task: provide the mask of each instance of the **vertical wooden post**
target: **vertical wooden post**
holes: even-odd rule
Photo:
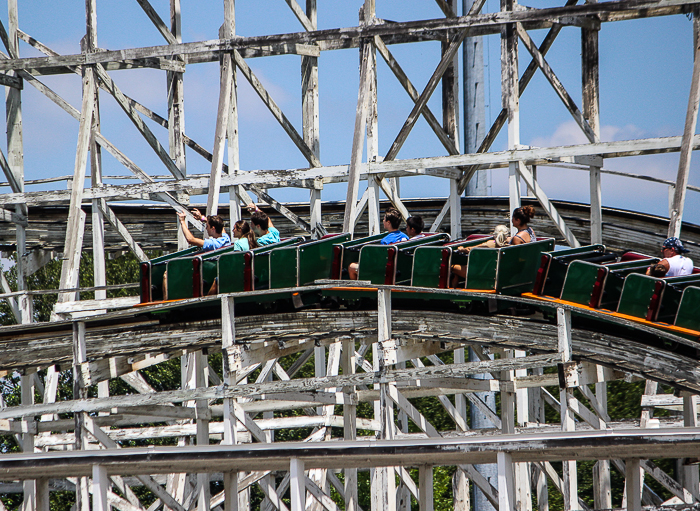
[[[109,504],[107,496],[110,484],[106,469],[104,466],[98,465],[93,465],[92,475],[93,495],[92,504],[93,502],[92,511],[110,511],[111,507]]]
[[[588,122],[596,138],[600,138],[599,99],[599,29],[582,28],[582,74],[583,116]],[[592,244],[602,243],[602,208],[600,167],[590,165],[589,169],[590,179],[590,211],[591,239]]]
[[[452,62],[447,67],[442,77],[442,99],[443,127],[449,138],[453,141],[456,148],[460,148],[459,137],[459,74],[458,56],[455,52]],[[451,235],[452,239],[459,239],[461,235],[461,208],[459,184],[457,180],[450,180],[450,215]],[[441,54],[444,55],[450,46],[449,37],[441,42]],[[448,0],[453,13],[458,13],[458,0]]]
[[[515,488],[516,492],[516,502],[520,511],[532,511],[531,480],[529,463],[524,462],[514,463]],[[531,420],[529,414],[530,409],[528,389],[517,389],[515,397],[516,403],[517,420],[518,424],[524,426]],[[526,377],[529,372],[525,369],[520,369],[515,371],[515,377]],[[526,357],[526,351],[514,350],[514,357]]]
[[[356,398],[355,387],[343,387],[344,402],[343,409],[344,433],[344,440],[349,441],[354,441],[357,437],[356,419],[357,415],[357,406],[353,403]],[[357,468],[345,468],[344,475],[345,511],[357,511],[358,496],[357,477]],[[355,343],[354,339],[348,339],[343,341],[342,352],[342,364],[343,374],[347,375],[355,373]]]
[[[91,218],[94,286],[106,286],[106,272],[104,246],[104,220],[102,211],[106,206],[106,201],[102,199],[92,199]],[[102,174],[101,146],[96,141],[96,136],[100,131],[99,87],[95,87],[94,96],[94,111],[92,120],[90,144],[91,188],[98,188],[103,185]],[[86,2],[87,16],[87,36],[84,41],[83,49],[84,53],[94,53],[97,48],[96,0],[90,0]],[[95,291],[94,295],[96,300],[106,299],[106,290],[102,289]]]
[[[41,478],[36,480],[36,511],[50,511],[50,507],[49,478]]]
[[[433,503],[434,499],[433,490],[433,465],[421,465],[419,468],[419,492],[420,498],[419,507],[420,511],[433,511]]]
[[[344,215],[343,232],[354,233],[354,222],[359,186],[360,167],[362,158],[365,134],[366,117],[369,102],[370,74],[370,55],[371,47],[369,43],[361,43],[361,64],[360,79],[351,158],[348,180],[348,185]]]
[[[197,445],[209,445],[209,421],[205,419],[208,408],[208,404],[206,400],[199,400],[194,404],[197,410],[196,429],[196,441]],[[192,354],[195,374],[194,379],[197,388],[208,386],[207,375],[208,369],[207,356],[200,351]],[[197,497],[198,503],[198,511],[209,511],[210,507],[210,494],[209,473],[199,473],[197,477],[198,481],[199,493]]]
[[[515,499],[512,456],[508,453],[504,452],[498,452],[497,454],[499,501],[499,511],[515,511]]]
[[[238,511],[238,472],[234,471],[232,472],[224,472],[223,476],[224,478],[224,511]]]
[[[166,75],[168,106],[168,126],[169,154],[179,172],[175,179],[181,179],[186,177],[186,157],[184,137],[185,129],[184,100],[184,90],[183,73],[168,71]],[[177,43],[182,43],[182,37],[181,0],[170,0],[170,30]],[[184,192],[178,192],[178,200],[185,205],[189,202],[189,196]],[[184,237],[182,231],[178,228],[178,237]],[[185,240],[184,247],[188,246]]]
[[[295,457],[290,460],[290,511],[305,511],[306,491],[306,487],[305,482],[306,478],[304,470],[304,462]]]
[[[318,57],[302,56],[301,61],[302,111],[302,125],[303,139],[316,157],[320,160],[320,140],[319,107],[318,62]],[[321,185],[310,190],[310,223],[312,235],[316,237],[321,237],[317,227],[321,224],[321,198],[322,182]],[[317,0],[306,0],[306,15],[311,24],[314,31],[317,27]]]
[[[683,483],[685,487],[690,493],[694,499],[700,499],[700,483],[699,468],[697,464],[687,463],[688,460],[684,460],[683,471]],[[697,408],[698,404],[698,396],[685,392],[682,393],[683,401],[683,407],[684,427],[698,428]]]
[[[519,105],[518,47],[518,39],[514,24],[505,24],[501,30],[501,64],[502,86],[502,107],[508,112],[508,150],[517,149],[520,144]],[[517,168],[519,162],[509,162],[509,207],[511,211],[521,205],[520,175]],[[501,11],[513,11],[516,0],[501,0]],[[517,232],[513,226],[512,233]]]
[[[234,65],[231,53],[224,53],[221,58],[219,98],[217,116],[217,121],[212,156],[212,161],[207,202],[207,215],[217,215],[220,190],[221,175],[223,168],[223,157],[227,131],[229,131],[229,123],[233,82],[233,71]],[[219,38],[230,39],[234,34],[234,0],[224,0],[224,21]]]
[[[23,374],[20,381],[21,389],[21,402],[23,406],[30,406],[34,404],[35,385],[34,380],[35,374],[33,368],[31,372]],[[33,511],[36,507],[36,481],[32,480],[23,480],[23,489],[24,499],[22,505],[22,511]],[[22,452],[29,454],[34,453],[34,434],[29,431],[36,431],[36,427],[30,428],[34,424],[30,424],[29,420],[23,420],[24,426],[27,432],[22,434]],[[32,417],[32,423],[34,422]]]
[[[88,152],[92,129],[92,121],[95,103],[94,99],[96,86],[96,79],[93,66],[82,66],[83,74],[83,94],[74,172],[71,191],[71,197],[64,246],[64,257],[59,285],[61,289],[77,287],[79,266],[85,222],[85,214],[81,209]],[[75,300],[76,292],[65,292],[58,295],[58,303]]]
[[[372,476],[372,511],[396,511],[396,491],[394,471],[393,467],[377,467],[371,471]],[[377,343],[372,346],[374,371],[382,371],[386,363],[381,348],[381,344],[391,339],[392,334],[391,295],[391,289],[378,289],[378,332]],[[380,424],[380,430],[379,435],[381,439],[388,439],[393,438],[394,428],[394,414],[392,402],[388,396],[388,383],[379,384],[380,396],[379,403],[375,402],[374,410],[375,418],[379,418]]]
[[[453,479],[453,506],[455,511],[469,511],[471,508],[471,500],[469,490],[469,480],[463,470],[456,470]],[[462,393],[454,395],[456,411],[466,424],[468,420],[467,413],[467,407],[466,398]],[[465,349],[461,348],[454,351],[454,364],[461,364],[466,362]]]
[[[24,185],[22,112],[21,97],[21,90],[13,87],[5,87],[6,105],[7,163],[11,173],[12,192],[21,193],[25,192]],[[27,252],[26,239],[26,228],[18,222],[15,227],[17,245],[16,250],[17,290],[22,291],[27,289],[24,261],[22,257]],[[20,58],[18,32],[18,9],[17,0],[8,0],[8,49],[11,58]],[[17,298],[20,311],[20,321],[24,324],[32,322],[32,299],[27,294]],[[26,218],[28,213],[27,205],[18,205],[14,208],[17,214]],[[16,76],[16,71],[9,71],[7,75]]]
[[[636,459],[626,460],[625,472],[627,511],[641,511],[641,504],[642,484],[640,470],[640,460]]]
[[[223,376],[225,385],[230,386],[236,385],[236,375],[238,367],[238,362],[237,353],[234,349],[235,337],[235,319],[234,298],[224,295],[221,299],[222,314],[221,319],[222,334]],[[233,398],[224,399],[224,413],[223,417],[224,427],[224,434],[222,443],[226,445],[233,445],[237,444],[237,422],[234,409]]]
[[[87,391],[82,377],[81,364],[87,361],[85,334],[85,323],[81,322],[73,322],[73,391],[74,399],[83,399],[87,397]],[[90,501],[87,477],[79,477],[76,489],[76,511],[90,511]],[[75,414],[75,450],[81,450],[85,448],[86,438],[86,434],[84,426],[85,420],[85,414],[81,412]]]
[[[593,475],[594,483],[593,487],[594,491],[594,504],[596,509],[612,509],[612,504],[611,483],[610,464],[610,460],[599,460],[594,467]],[[605,381],[595,384],[595,388],[596,398],[603,411],[607,412],[608,407],[607,388]],[[601,373],[605,368],[597,366],[598,373]]]
[[[692,152],[692,142],[696,128],[700,98],[700,39],[696,36],[700,29],[700,21],[698,17],[699,12],[695,9],[693,18],[694,30],[694,64],[684,130],[681,146],[681,150],[673,203],[669,225],[668,236],[680,236],[682,220]]]
[[[562,461],[563,469],[563,487],[564,507],[565,511],[579,509],[578,499],[576,461],[572,460]],[[572,353],[571,320],[571,312],[562,308],[557,308],[557,314],[558,336],[558,348],[564,363],[571,361]],[[562,431],[575,431],[574,415],[572,410],[569,406],[569,398],[573,398],[573,393],[571,389],[564,387],[560,389],[560,412],[562,427]]]

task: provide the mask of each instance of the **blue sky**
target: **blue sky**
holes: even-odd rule
[[[603,24],[600,34],[601,125],[603,141],[682,135],[692,70],[692,22],[683,15]],[[358,50],[326,51],[319,60],[321,144],[321,160],[324,165],[349,163],[358,85]],[[78,123],[27,84],[24,91],[25,179],[72,175]],[[305,167],[307,163],[241,76],[239,79],[241,166],[244,170]],[[568,145],[586,142],[584,136],[539,71],[521,98],[521,143],[536,146]],[[83,2],[19,0],[20,28],[62,54],[79,53],[79,42],[84,32]],[[135,0],[97,1],[99,47],[111,49],[165,44]],[[185,74],[185,128],[188,135],[210,150],[213,144],[218,96],[218,63],[189,65]],[[301,127],[300,56],[248,59],[248,63],[299,131]],[[102,130],[105,135],[151,175],[166,175],[167,171],[111,98],[102,92]],[[603,205],[667,215],[668,195],[667,186],[603,175]],[[303,30],[283,0],[238,0],[237,5],[237,34],[247,36]],[[380,57],[378,76],[380,154],[385,154],[413,105]],[[581,105],[580,52],[580,29],[564,28],[546,58],[575,101]],[[165,73],[153,69],[110,73],[121,90],[166,117]],[[215,39],[223,17],[223,0],[183,0],[183,41]],[[422,89],[439,60],[440,45],[436,41],[390,48],[417,88]],[[588,202],[588,175],[583,171],[541,168],[538,173],[541,185],[551,198]],[[605,168],[675,180],[679,154],[605,160]],[[397,21],[442,17],[435,2],[428,0],[377,0],[377,16]],[[487,82],[487,125],[496,117],[501,107],[499,36],[488,36],[485,41]],[[357,25],[359,0],[318,0],[319,29]],[[445,155],[445,151],[421,118],[397,158]],[[400,188],[404,197],[447,196],[448,184],[435,178],[404,178]],[[80,81],[77,75],[40,78],[79,109],[80,105]],[[700,224],[700,194],[690,191],[684,219]],[[490,192],[500,196],[507,193],[507,171],[492,171]],[[188,149],[188,174],[209,173],[210,164]],[[307,190],[274,190],[273,195],[281,201],[308,201]],[[322,197],[328,200],[345,199],[345,184],[327,185]],[[105,175],[129,174],[107,153],[103,157]],[[693,155],[690,184],[700,185],[698,155]],[[167,20],[169,4],[168,0],[151,0],[155,9]],[[149,121],[152,131],[167,146],[167,131]],[[440,104],[438,91],[428,104],[439,118]],[[492,151],[506,148],[505,129],[492,147]],[[21,56],[36,56],[37,52],[21,42]],[[521,45],[521,72],[527,65],[530,57]],[[6,1],[0,2],[0,18],[7,27]],[[539,44],[547,31],[532,31],[530,35]],[[539,8],[558,4],[533,0],[528,5]],[[488,0],[484,11],[496,11],[499,2]]]

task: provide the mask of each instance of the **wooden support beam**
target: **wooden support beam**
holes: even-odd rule
[[[291,511],[305,511],[306,505],[306,477],[304,471],[304,461],[297,458],[292,458],[290,461],[290,507]]]
[[[286,117],[259,80],[252,71],[238,51],[234,51],[234,55],[235,65],[237,66],[266,106],[307,160],[312,167],[321,167],[321,162],[304,140],[298,133]]]
[[[631,460],[626,460],[626,467],[625,480],[627,508],[630,511],[641,511],[642,505],[641,497],[642,491],[642,485],[640,467],[640,460],[636,459]]]
[[[468,35],[468,30],[463,30],[456,35],[450,43],[449,47],[443,52],[441,60],[414,106],[408,117],[383,160],[388,161],[395,159],[400,149],[410,133],[418,118],[423,108],[427,103],[443,75],[447,69],[452,63],[453,59],[465,37]]]
[[[515,511],[515,493],[513,473],[513,466],[512,455],[506,452],[499,452],[497,456],[498,464],[498,482],[499,494],[498,511]]]
[[[531,171],[521,162],[516,162],[515,165],[517,172],[524,180],[529,188],[533,190],[536,197],[549,217],[571,247],[579,247],[580,243],[559,213],[556,208],[551,202],[534,177]]]
[[[680,236],[686,192],[688,182],[691,156],[691,140],[696,130],[698,112],[700,105],[700,38],[694,36],[694,63],[687,109],[678,170],[669,223],[668,236]],[[700,22],[697,18],[697,9],[693,18],[694,28],[696,35],[700,29]]]
[[[537,47],[521,24],[516,24],[516,29],[518,36],[523,42],[526,48],[530,53],[535,61],[562,101],[567,109],[591,143],[595,143],[600,141],[597,135],[593,130],[581,112],[543,56],[539,51]]]
[[[300,22],[306,31],[312,31],[316,30],[316,22],[311,20],[299,5],[296,0],[285,0],[294,14]]]
[[[508,109],[504,107],[499,113],[477,151],[477,153],[483,153],[487,152],[495,140],[498,134],[508,118]],[[518,94],[522,95],[538,68],[537,64],[533,58],[524,72],[518,83]],[[539,48],[540,54],[544,56],[548,51],[564,25],[555,24],[548,32]],[[458,190],[460,194],[465,190],[474,173],[477,169],[473,166],[463,170],[463,174],[459,182]],[[437,231],[450,207],[450,203],[448,199],[445,203],[430,229],[433,232]],[[566,6],[576,5],[577,0],[567,0]],[[476,2],[472,5],[475,5],[480,2]]]
[[[99,208],[105,220],[107,220],[122,238],[135,256],[142,262],[149,261],[149,258],[140,246],[133,238],[124,225],[117,217],[113,210],[108,206],[105,201],[100,199],[96,201]]]
[[[179,168],[175,166],[167,151],[162,147],[160,143],[132,106],[118,87],[109,76],[103,67],[98,65],[95,71],[99,78],[105,86],[108,92],[112,95],[124,112],[154,151],[159,158],[170,172],[176,179],[182,179],[184,176]]]
[[[81,209],[88,152],[92,129],[93,116],[95,105],[94,97],[96,88],[96,81],[95,70],[91,67],[86,67],[83,71],[83,93],[78,140],[71,193],[71,198],[64,247],[64,262],[62,266],[59,288],[76,288],[78,280],[78,271],[85,218],[85,214]],[[75,293],[60,293],[57,302],[74,301]]]
[[[354,219],[359,215],[356,215],[356,205],[359,188],[360,172],[359,168],[362,160],[367,116],[367,111],[369,107],[370,81],[371,74],[369,69],[371,48],[369,44],[363,44],[361,54],[359,87],[350,164],[348,172],[348,184],[343,225],[343,232],[354,233]]]
[[[471,362],[446,366],[419,368],[400,370],[387,370],[381,375],[370,373],[347,374],[317,378],[309,378],[242,385],[234,387],[213,387],[190,390],[165,391],[147,395],[111,396],[107,399],[94,398],[81,401],[65,401],[49,404],[38,404],[28,407],[22,406],[0,409],[0,419],[24,417],[49,413],[90,412],[104,411],[114,407],[184,402],[189,400],[220,399],[231,397],[250,397],[262,394],[318,390],[328,388],[377,384],[382,381],[400,382],[427,379],[434,377],[463,378],[471,374],[527,368],[548,367],[555,365],[562,358],[557,354],[546,354],[510,359],[501,359],[484,362]]]
[[[429,465],[421,465],[419,468],[419,482],[420,494],[419,507],[420,511],[433,511],[433,467]]]
[[[151,21],[168,43],[175,44],[179,42],[170,30],[151,5],[148,0],[137,0],[137,1]]]
[[[95,465],[93,466],[92,483],[92,492],[93,496],[92,501],[92,511],[111,511],[111,507],[108,501],[108,493],[110,484],[105,466]]]

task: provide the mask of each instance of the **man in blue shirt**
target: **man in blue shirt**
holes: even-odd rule
[[[248,210],[252,212],[251,219],[251,226],[257,238],[256,240],[259,246],[268,245],[280,242],[280,233],[274,226],[270,218],[254,204],[252,203],[247,206]]]
[[[405,241],[409,239],[407,235],[399,230],[402,219],[400,212],[394,208],[390,208],[385,211],[383,222],[384,229],[388,231],[388,234],[379,242],[383,245],[388,245]]]
[[[187,242],[191,245],[199,247],[204,251],[210,251],[230,245],[230,238],[224,231],[224,221],[219,215],[211,215],[204,217],[197,209],[193,209],[192,214],[195,218],[207,223],[205,228],[209,238],[205,240],[195,237],[190,231],[186,222],[186,215],[184,212],[178,213],[182,230]]]
[[[388,233],[380,242],[381,245],[389,245],[405,241],[409,239],[407,235],[399,230],[402,219],[400,212],[394,208],[390,208],[385,211],[383,222],[384,229],[388,231]],[[359,272],[359,263],[351,263],[348,268],[349,279],[357,280]]]

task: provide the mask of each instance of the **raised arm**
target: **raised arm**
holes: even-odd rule
[[[197,247],[202,248],[204,244],[204,240],[195,237],[190,231],[187,225],[186,218],[186,214],[183,212],[177,214],[178,215],[183,233],[188,243]]]

